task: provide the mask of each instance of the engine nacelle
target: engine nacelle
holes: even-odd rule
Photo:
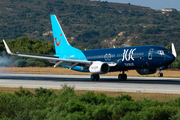
[[[157,69],[137,69],[136,71],[141,75],[145,75],[152,74],[156,73]]]
[[[104,74],[109,72],[110,68],[108,64],[103,62],[93,62],[93,64],[89,67],[89,71],[93,74]]]

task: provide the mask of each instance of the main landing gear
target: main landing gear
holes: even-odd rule
[[[92,75],[91,76],[91,80],[94,81],[99,81],[99,77],[100,79],[99,74],[94,74]]]
[[[118,78],[120,81],[124,81],[127,80],[127,76],[126,73],[125,75],[123,70],[123,73],[124,74],[119,74],[118,77]]]
[[[123,73],[118,75],[118,79],[121,81],[123,81],[127,80],[127,76],[128,75],[124,74],[124,70]],[[99,81],[99,77],[100,79],[99,74],[92,74],[91,76],[91,80],[94,81]]]

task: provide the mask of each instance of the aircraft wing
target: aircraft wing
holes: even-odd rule
[[[87,61],[77,60],[63,59],[58,58],[54,56],[42,56],[38,55],[40,56],[33,54],[35,55],[21,54],[16,54],[11,52],[4,39],[3,41],[8,54],[13,55],[19,56],[22,57],[27,57],[32,58],[43,59],[51,61],[52,63],[56,63],[54,67],[56,67],[56,66],[61,64],[64,63],[70,63],[74,66],[75,65],[81,64],[82,65],[86,65],[90,66],[92,63],[92,61]]]
[[[68,69],[71,69],[76,66],[82,66],[83,68],[87,68],[94,62],[96,61],[87,61],[79,60],[65,59],[61,59],[55,56],[40,55],[32,54],[20,54],[12,53],[6,43],[4,39],[3,41],[8,54],[13,55],[14,55],[22,57],[26,57],[39,59],[43,59],[47,60],[51,63],[54,63],[55,64],[54,67],[58,67],[56,66],[63,64],[61,65],[65,65],[72,66]],[[111,67],[116,66],[116,63],[106,63]]]

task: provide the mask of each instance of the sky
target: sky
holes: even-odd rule
[[[178,10],[179,12],[180,10],[180,0],[100,0],[103,1],[113,2],[120,3],[127,3],[125,4],[130,3],[133,5],[137,5],[147,7],[149,7],[153,9],[160,10],[164,8],[174,8]]]

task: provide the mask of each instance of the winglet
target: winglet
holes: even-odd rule
[[[7,53],[13,55],[15,54],[11,52],[4,39],[3,40]]]
[[[177,56],[177,55],[173,42],[172,44],[172,53],[176,58]]]

